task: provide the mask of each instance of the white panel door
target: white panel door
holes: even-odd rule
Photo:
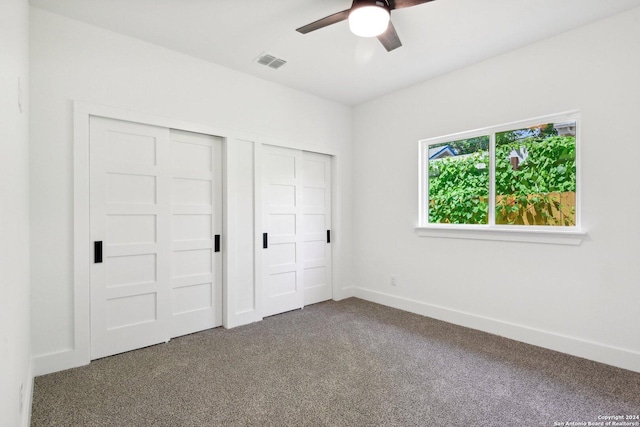
[[[94,359],[166,341],[170,311],[169,279],[170,275],[170,247],[169,232],[170,188],[169,164],[169,129],[121,121],[92,117],[90,124],[90,196],[91,236],[93,242],[102,242],[102,263],[95,259],[91,269],[91,358]],[[99,250],[94,243],[94,253]]]
[[[171,130],[171,146],[170,150],[172,190],[171,219],[171,258],[172,262],[171,289],[171,338],[222,325],[222,261],[220,249],[220,237],[222,226],[222,208],[221,138],[187,132]]]
[[[303,282],[304,304],[308,305],[331,299],[332,290],[331,247],[330,241],[331,219],[331,156],[315,153],[303,152],[303,192],[302,197],[303,215],[302,219],[303,247]]]
[[[213,234],[219,233],[221,209],[220,196],[220,142],[217,138],[183,134],[164,128],[110,119],[92,117],[90,124],[90,224],[95,257],[102,247],[102,260],[94,259],[91,270],[91,359],[98,358],[167,341],[171,337],[221,325],[221,287],[220,254],[213,251]]]
[[[263,146],[263,222],[267,240],[264,256],[264,282],[263,315],[267,316],[301,308],[305,305],[327,300],[332,297],[331,246],[327,238],[331,225],[331,179],[330,156],[279,147]]]
[[[264,256],[263,305],[263,315],[267,316],[301,308],[304,303],[303,299],[302,226],[302,180],[301,176],[302,164],[302,151],[270,146],[264,146],[262,159],[263,181],[263,223],[266,234],[267,246]]]

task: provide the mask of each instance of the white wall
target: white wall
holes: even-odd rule
[[[638,124],[640,113],[640,8],[479,63],[354,108],[354,249],[354,294],[368,299],[630,369],[640,371],[640,325],[637,306],[640,299],[640,222],[635,219],[640,209],[638,166],[640,151]],[[414,231],[418,215],[417,184],[417,140],[574,109],[582,111],[581,171],[583,225],[589,238],[579,247],[552,245],[417,237]],[[390,274],[398,274],[398,287],[390,287]]]
[[[28,47],[29,9],[27,0],[9,0],[0,2],[0,420],[0,424],[10,426],[28,425],[32,383],[30,350],[29,293],[29,237],[28,122]]]
[[[250,77],[200,60],[43,11],[32,8],[30,56],[31,128],[31,254],[33,352],[38,360],[54,359],[74,349],[73,250],[73,140],[72,101],[77,100],[236,131],[264,140],[303,149],[336,153],[337,179],[334,233],[339,248],[333,277],[340,289],[356,284],[335,296],[355,295],[487,331],[640,371],[640,338],[636,303],[640,299],[638,249],[640,226],[632,217],[640,208],[635,168],[640,152],[634,118],[639,117],[640,61],[636,40],[640,39],[640,9],[549,39],[356,107],[353,112],[347,107]],[[417,237],[413,229],[417,222],[417,141],[421,139],[573,109],[582,111],[583,224],[590,236],[578,247]],[[252,177],[246,172],[253,143],[238,140],[228,152],[227,167],[236,188],[243,188]],[[240,257],[237,277],[241,280],[232,298],[240,315],[251,309],[251,275],[242,267],[253,263],[251,257]],[[26,145],[14,144],[18,154],[2,157],[2,173],[25,172],[18,158],[26,155]],[[234,222],[250,220],[250,198],[245,194],[229,201],[247,215],[232,218]],[[10,240],[14,260],[27,229],[11,228],[16,240]],[[7,189],[24,199],[26,179]],[[390,287],[390,274],[398,274],[398,287]],[[16,275],[25,268],[14,262],[10,267]],[[19,200],[19,213],[27,212],[26,200]],[[23,116],[2,111],[20,124]],[[238,251],[251,247],[244,236]],[[14,31],[3,24],[2,31]],[[22,310],[12,303],[10,310]],[[27,135],[17,132],[17,140]]]
[[[343,241],[341,247],[348,257],[349,247],[351,136],[351,112],[350,108],[258,79],[179,53],[91,26],[34,8],[31,12],[31,184],[31,210],[33,345],[37,374],[70,366],[67,356],[75,347],[74,337],[73,228],[73,101],[81,101],[232,131],[251,141],[277,143],[303,149],[335,154],[338,161],[338,180],[343,183],[338,193]],[[242,189],[253,176],[246,173],[254,161],[245,155],[251,152],[251,144],[237,140],[227,151],[227,172],[233,189]],[[239,314],[245,314],[253,296],[248,296],[246,267],[250,269],[254,258],[238,256],[234,261],[240,282],[234,290],[233,301]],[[230,203],[243,211],[243,215],[231,218],[235,224],[252,218],[247,194],[233,194]],[[349,283],[348,268],[338,268],[337,283]],[[237,247],[242,252],[249,242],[243,240]]]

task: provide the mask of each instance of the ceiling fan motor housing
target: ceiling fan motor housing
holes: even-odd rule
[[[372,37],[380,35],[387,30],[390,17],[390,8],[386,1],[376,0],[354,0],[352,7],[349,12],[348,20],[351,31],[355,34],[362,37]]]
[[[350,13],[359,8],[367,6],[376,6],[381,7],[385,9],[390,13],[391,8],[390,7],[388,1],[384,0],[354,0],[350,9]]]

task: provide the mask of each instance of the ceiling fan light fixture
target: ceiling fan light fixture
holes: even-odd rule
[[[379,1],[367,2],[361,6],[355,7],[350,11],[348,20],[351,32],[358,36],[365,37],[374,37],[379,35],[387,30],[390,18],[389,8]]]

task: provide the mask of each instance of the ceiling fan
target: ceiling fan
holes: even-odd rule
[[[328,16],[304,26],[295,30],[301,33],[305,34],[348,19],[351,31],[355,34],[364,37],[377,37],[387,51],[391,51],[403,45],[390,19],[390,13],[392,10],[414,6],[432,1],[434,0],[353,0],[351,8]]]

